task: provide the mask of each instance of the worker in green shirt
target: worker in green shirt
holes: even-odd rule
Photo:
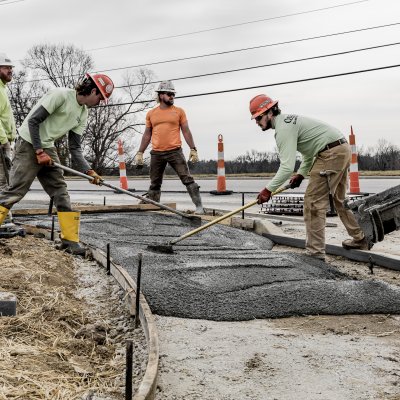
[[[13,68],[14,66],[5,53],[0,53],[0,191],[7,187],[9,179],[9,171],[11,167],[11,149],[16,136],[16,131],[15,122],[7,92],[6,85],[13,79]]]
[[[19,137],[16,143],[15,155],[11,172],[11,185],[0,193],[0,226],[11,207],[23,198],[28,191],[34,179],[37,178],[49,196],[53,198],[58,212],[58,216],[61,232],[61,244],[59,248],[73,254],[84,255],[85,249],[79,245],[79,236],[80,214],[72,210],[70,199],[62,169],[52,166],[53,162],[60,163],[54,142],[67,134],[71,158],[79,169],[92,177],[91,183],[100,184],[102,179],[89,165],[83,156],[81,146],[81,137],[86,127],[88,115],[88,108],[96,106],[102,101],[107,102],[114,88],[113,82],[108,76],[101,74],[86,74],[85,78],[75,89],[61,88],[54,89],[45,94],[32,109],[18,130]]]
[[[262,94],[253,98],[250,102],[250,110],[252,117],[263,131],[275,129],[275,139],[278,149],[280,161],[280,166],[274,177],[258,195],[258,204],[268,202],[272,193],[288,180],[292,188],[299,187],[305,176],[309,175],[309,181],[304,198],[304,219],[306,226],[306,254],[325,261],[325,234],[326,214],[329,207],[329,195],[332,196],[335,208],[348,233],[354,239],[348,239],[342,242],[343,248],[368,250],[370,246],[365,237],[352,212],[343,206],[346,194],[348,170],[351,160],[351,148],[341,132],[337,129],[321,121],[294,114],[281,114],[277,100],[273,101],[270,97]],[[296,151],[302,155],[302,161],[297,172],[293,176],[296,159]]]

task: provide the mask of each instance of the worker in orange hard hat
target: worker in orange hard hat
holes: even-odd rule
[[[275,138],[279,153],[280,166],[274,177],[260,192],[257,198],[259,204],[268,202],[272,193],[285,183],[288,179],[292,189],[300,186],[305,176],[309,175],[309,180],[304,199],[304,218],[306,226],[306,250],[309,255],[324,260],[325,256],[325,232],[326,214],[329,207],[329,198],[332,197],[335,208],[348,233],[353,238],[343,241],[342,246],[347,249],[368,249],[372,246],[366,239],[352,212],[344,207],[344,202],[346,191],[348,170],[351,159],[351,149],[343,135],[338,129],[318,120],[294,114],[282,114],[277,100],[273,100],[263,93],[250,100],[250,109],[251,117],[264,132],[270,129],[275,129]],[[301,153],[302,161],[296,173],[294,173],[297,152]]]
[[[10,208],[24,197],[36,176],[48,195],[54,199],[54,203],[57,209],[61,232],[61,244],[59,248],[74,254],[84,254],[85,250],[79,244],[79,213],[73,211],[62,170],[51,165],[55,162],[60,164],[54,142],[67,134],[70,153],[73,161],[80,170],[93,177],[90,183],[99,184],[102,179],[90,166],[83,156],[81,146],[81,137],[86,127],[88,115],[88,108],[96,106],[103,102],[107,102],[112,94],[114,86],[112,81],[107,75],[99,74],[86,74],[85,78],[74,89],[64,88],[58,88],[51,90],[43,96],[31,110],[19,129],[19,138],[17,139],[14,159],[10,174],[12,178],[9,186],[0,193],[0,225],[2,224]]]

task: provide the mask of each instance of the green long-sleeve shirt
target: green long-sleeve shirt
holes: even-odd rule
[[[280,166],[276,174],[273,178],[265,187],[272,192],[279,188],[290,178],[294,171],[296,160],[296,151],[302,155],[302,161],[297,173],[306,176],[312,167],[315,156],[328,144],[344,137],[338,129],[318,120],[294,114],[281,114],[275,117],[273,128],[275,129],[275,140],[278,148],[280,161]]]
[[[16,129],[15,122],[10,103],[6,90],[6,86],[0,78],[0,144],[4,144],[11,141],[15,139],[16,135]]]

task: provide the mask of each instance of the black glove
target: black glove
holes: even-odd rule
[[[301,174],[297,174],[293,176],[292,177],[289,182],[290,186],[291,190],[292,189],[299,187],[304,178]]]

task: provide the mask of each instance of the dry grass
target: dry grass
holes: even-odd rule
[[[74,271],[75,267],[73,258],[56,250],[45,241],[29,236],[25,238],[15,238],[0,242],[1,272],[0,290],[14,293],[18,298],[17,317],[0,317],[0,400],[22,399],[26,400],[41,399],[91,399],[92,393],[103,394],[103,398],[122,399],[120,387],[124,372],[124,360],[115,358],[115,347],[108,342],[106,325],[95,321],[89,312],[89,306],[75,296],[77,280]],[[90,333],[78,335],[82,328],[93,327]]]

